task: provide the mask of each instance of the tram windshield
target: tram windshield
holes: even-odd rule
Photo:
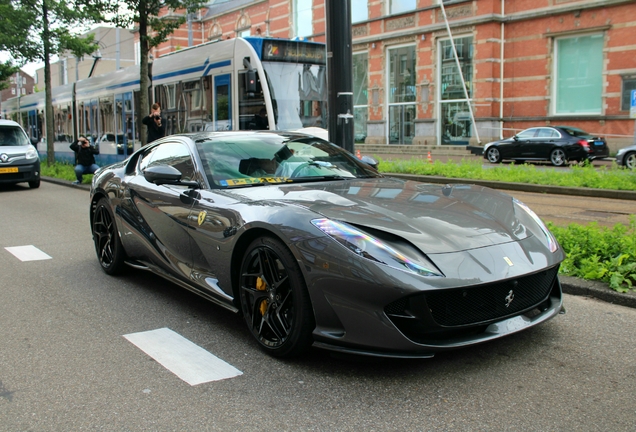
[[[327,124],[327,93],[326,70],[325,65],[263,61],[263,67],[266,73],[271,95],[277,129],[281,130],[298,129],[308,127],[320,127],[325,128]]]

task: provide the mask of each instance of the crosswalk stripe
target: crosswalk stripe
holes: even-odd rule
[[[39,249],[32,245],[26,245],[28,246],[6,247],[4,248],[12,254],[17,258],[22,261],[30,261],[51,259],[53,258]]]
[[[207,382],[220,380],[242,375],[241,371],[168,328],[160,328],[160,329],[123,335],[125,338],[178,377],[192,386]]]

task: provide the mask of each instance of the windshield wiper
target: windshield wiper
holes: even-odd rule
[[[301,182],[311,182],[315,181],[336,180],[343,180],[354,179],[354,177],[345,177],[338,175],[326,175],[322,176],[313,176],[299,177],[289,178],[287,182],[294,182],[292,183]]]

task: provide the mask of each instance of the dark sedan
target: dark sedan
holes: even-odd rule
[[[509,335],[551,319],[562,310],[562,294],[557,272],[565,254],[541,220],[524,204],[502,192],[468,185],[437,185],[387,178],[348,152],[317,137],[297,133],[245,132],[208,132],[170,136],[143,147],[126,160],[98,171],[93,178],[90,199],[90,222],[99,264],[107,274],[118,274],[126,268],[149,270],[232,311],[241,313],[258,346],[274,356],[286,357],[299,355],[312,346],[343,352],[394,357],[429,357],[439,351],[468,346]]]
[[[555,166],[562,166],[571,161],[579,162],[605,158],[609,156],[609,149],[606,142],[602,137],[594,136],[580,129],[567,126],[548,126],[544,127],[536,127],[525,130],[509,138],[489,143],[484,146],[484,158],[493,163],[499,163],[503,160],[528,161],[549,161]]]

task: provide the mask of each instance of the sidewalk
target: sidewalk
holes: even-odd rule
[[[606,284],[602,282],[584,280],[579,278],[560,275],[559,278],[564,293],[574,295],[592,297],[610,303],[633,308],[636,308],[636,291],[625,293],[620,293],[613,290]],[[40,180],[60,185],[90,191],[90,185],[86,184],[76,185],[69,181],[48,177],[42,177]],[[506,184],[502,184],[495,182],[490,183],[496,183],[496,187],[500,189],[505,189]],[[543,186],[543,192],[548,193],[553,193],[548,190],[549,186]],[[430,177],[425,177],[424,181],[432,181]],[[475,183],[469,180],[462,179],[463,183],[470,182]],[[451,179],[445,178],[446,183]],[[636,193],[632,199],[636,199]]]

